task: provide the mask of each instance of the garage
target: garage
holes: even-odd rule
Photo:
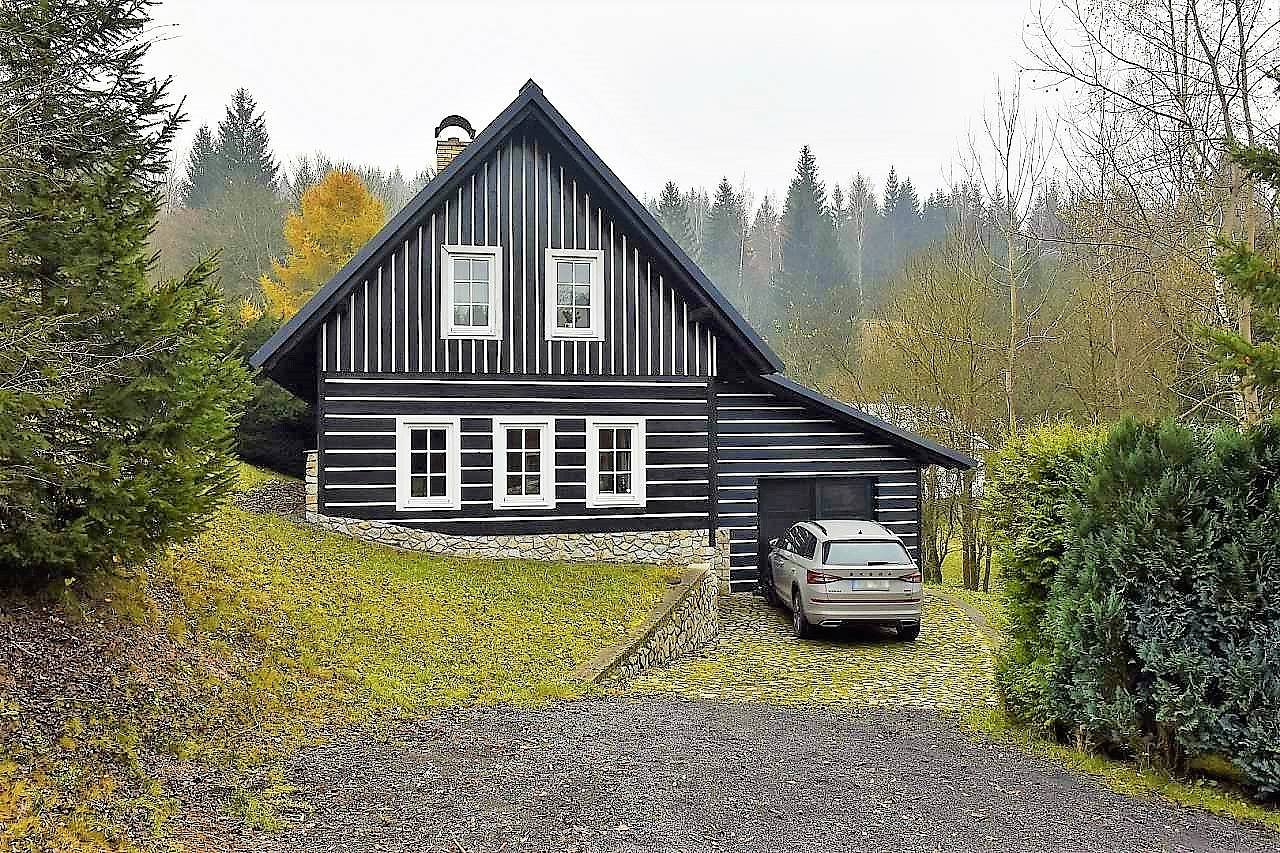
[[[841,519],[874,520],[875,477],[813,476],[761,478],[758,483],[759,542],[757,546],[758,564],[762,572],[766,571],[771,540],[779,537],[793,524],[806,520]]]

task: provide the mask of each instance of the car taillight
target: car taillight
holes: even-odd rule
[[[899,579],[904,582],[911,583],[922,583],[922,577],[921,572],[917,571],[901,576]]]
[[[807,570],[806,575],[806,581],[810,584],[822,584],[839,581],[841,578],[813,571],[814,570]]]

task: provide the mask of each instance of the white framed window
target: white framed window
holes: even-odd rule
[[[604,340],[604,303],[603,252],[598,250],[548,249],[546,253],[546,334],[549,339]]]
[[[399,510],[424,509],[459,509],[461,505],[460,436],[460,418],[402,416],[397,418],[396,443],[396,505]]]
[[[555,498],[554,418],[512,416],[494,418],[493,505],[499,509],[532,508],[554,508]]]
[[[502,248],[497,246],[474,246],[446,245],[441,248],[441,280],[443,292],[441,302],[441,336],[448,339],[500,339],[502,335]]]
[[[643,418],[621,417],[587,418],[587,507],[644,506],[646,502],[645,423]]]

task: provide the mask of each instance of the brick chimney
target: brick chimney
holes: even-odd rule
[[[435,132],[436,142],[437,173],[444,170],[461,151],[474,139],[475,133],[467,119],[459,115],[447,115],[438,125]],[[459,130],[466,134],[465,140],[455,135],[448,138],[441,137],[443,133],[449,129]]]

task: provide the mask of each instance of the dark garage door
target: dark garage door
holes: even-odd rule
[[[815,477],[763,478],[759,480],[757,501],[758,521],[758,564],[763,574],[768,563],[769,541],[779,537],[794,523],[805,520],[842,519],[856,519],[873,520],[874,478],[868,477]]]

